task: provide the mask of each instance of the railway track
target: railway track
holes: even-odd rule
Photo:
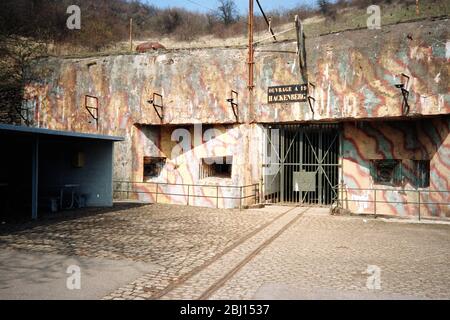
[[[189,281],[192,281],[194,277],[200,276],[200,273],[209,267],[241,245],[248,241],[261,232],[263,232],[272,226],[281,219],[299,207],[293,207],[288,210],[280,214],[271,220],[245,236],[200,266],[188,273],[178,280],[173,282],[155,296],[154,299],[160,299],[183,286]],[[303,208],[305,209],[286,223],[278,230],[249,252],[231,269],[222,274],[218,277],[200,294],[196,295],[195,299],[204,300],[209,298],[220,288],[265,248],[268,246],[291,226],[301,218],[301,216],[310,208]]]

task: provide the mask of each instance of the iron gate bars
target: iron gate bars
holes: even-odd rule
[[[303,203],[310,204],[327,205],[335,201],[335,191],[334,186],[338,183],[340,163],[340,135],[339,126],[334,124],[324,125],[278,125],[266,128],[265,133],[266,141],[263,168],[264,184],[265,188],[264,195],[266,201],[274,202]],[[273,129],[269,134],[268,129]],[[270,157],[268,154],[270,149]]]

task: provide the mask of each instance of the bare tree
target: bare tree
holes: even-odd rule
[[[218,6],[216,14],[218,17],[223,23],[224,24],[228,26],[228,25],[232,24],[238,20],[238,13],[236,5],[234,1],[232,0],[219,0],[219,6]]]
[[[331,4],[329,0],[318,0],[317,2],[321,13],[326,17],[328,18],[332,18],[334,21],[336,18],[336,11],[335,7]]]
[[[35,59],[41,56],[46,55],[47,51],[47,45],[42,41],[26,38],[20,36],[0,34],[0,123],[20,123],[20,117],[23,117],[21,110],[24,97],[24,89],[26,84],[31,81],[36,80],[35,75],[31,75],[28,69],[31,62]],[[26,124],[29,125],[29,119],[22,118]],[[46,78],[44,71],[40,76]]]

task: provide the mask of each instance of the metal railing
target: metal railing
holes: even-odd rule
[[[336,191],[336,195],[334,201],[335,205],[341,208],[344,208],[344,203],[348,209],[348,203],[368,203],[373,204],[373,211],[366,213],[371,213],[376,216],[384,213],[377,212],[377,204],[398,205],[400,204],[404,206],[415,206],[417,210],[417,216],[420,221],[422,217],[422,210],[424,206],[428,210],[428,206],[450,206],[450,190],[430,190],[390,188],[352,188],[340,185],[335,187]],[[388,200],[388,193],[397,193],[403,198],[401,201],[397,200]],[[350,197],[353,196],[358,195],[364,191],[368,197],[371,195],[371,199],[355,199]],[[441,196],[435,201],[430,201],[429,197],[437,194]],[[415,200],[408,199],[413,195],[415,195]],[[424,196],[428,194],[428,198]],[[426,199],[422,201],[423,198],[427,198]]]
[[[173,197],[182,197],[186,199],[186,205],[195,205],[190,199],[201,198],[207,198],[215,201],[215,207],[219,209],[219,200],[222,199],[239,200],[239,206],[240,210],[244,206],[249,204],[245,203],[246,199],[254,199],[251,204],[255,204],[259,203],[260,195],[259,184],[254,184],[238,186],[230,185],[217,185],[195,184],[170,183],[156,182],[146,182],[124,181],[116,180],[118,181],[113,181],[113,194],[126,194],[126,200],[131,200],[130,195],[148,194],[153,196],[154,203],[158,203],[158,196]],[[229,196],[223,195],[223,189],[239,190],[239,196]],[[172,188],[180,187],[184,191],[180,193],[164,190],[162,186]],[[205,194],[204,192],[201,194],[195,193],[196,189],[200,189],[203,191],[206,189],[212,190],[212,194]],[[138,189],[145,186],[145,190],[141,190]],[[153,190],[147,190],[153,188]]]

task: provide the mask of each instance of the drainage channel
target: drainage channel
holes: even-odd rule
[[[289,213],[298,208],[298,206],[289,209],[246,236],[201,266],[196,268],[179,280],[171,284],[162,291],[156,298],[165,299],[207,299],[218,289],[233,276],[254,257],[271,243],[300,218],[309,208],[304,208],[306,209],[299,213],[293,218],[289,218]],[[235,265],[232,269],[228,271],[223,276],[223,270],[228,265]],[[265,240],[264,236],[265,231],[270,234],[275,232]],[[248,252],[244,257],[240,256],[243,250]],[[239,246],[244,246],[235,252],[231,252]],[[286,222],[282,221],[286,218],[291,220]]]

